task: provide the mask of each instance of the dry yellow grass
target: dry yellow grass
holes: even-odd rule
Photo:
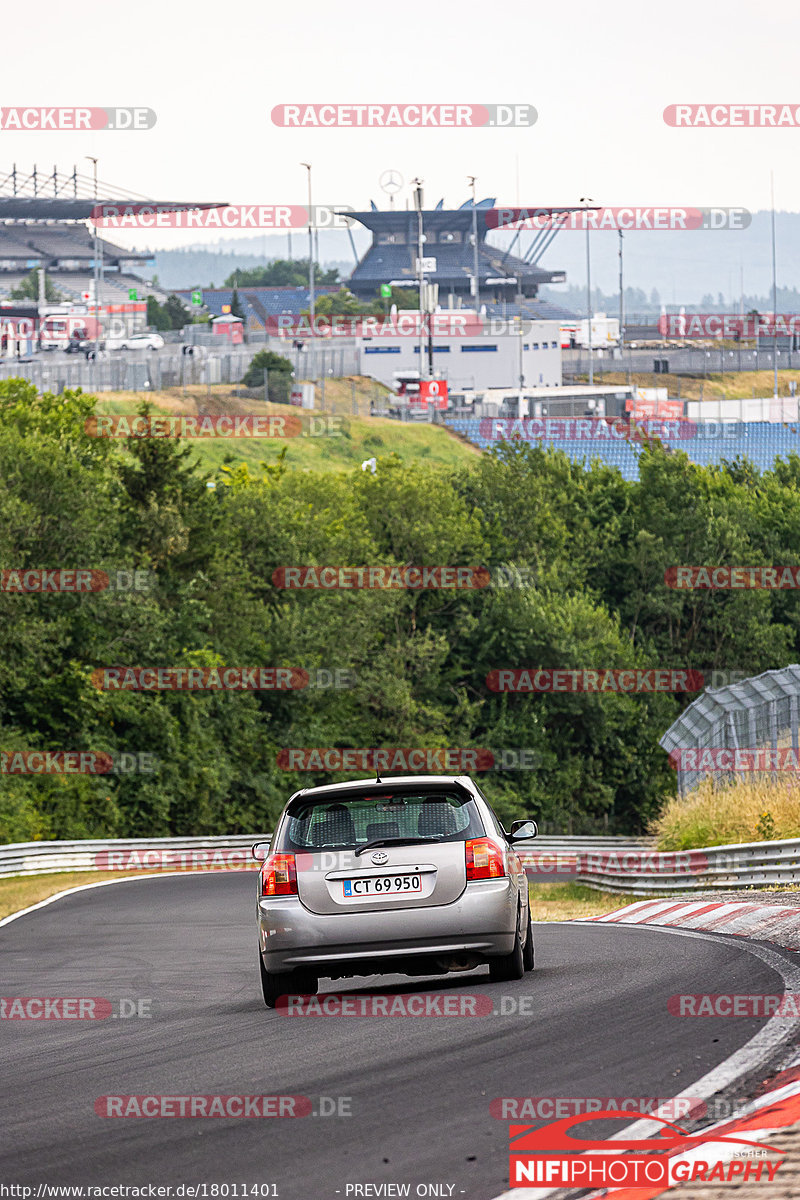
[[[714,789],[711,780],[706,780],[684,798],[671,797],[649,831],[655,835],[659,849],[672,850],[800,837],[800,780],[787,773],[785,777],[776,780],[769,776],[758,776]]]
[[[149,400],[159,412],[194,414],[198,413],[219,414],[235,409],[239,412],[287,414],[287,406],[264,401],[261,389],[249,389],[239,384],[188,384],[158,391],[123,391],[98,393],[97,412],[135,412],[143,401]],[[310,411],[335,413],[345,416],[369,416],[371,401],[379,405],[385,402],[390,390],[368,377],[353,376],[325,380],[324,399],[320,381],[316,387],[316,408]]]
[[[597,384],[630,384],[641,387],[667,387],[670,396],[696,400],[713,400],[773,396],[773,370],[761,370],[709,375],[706,379],[670,374],[657,376],[650,372],[609,372],[594,376]],[[778,371],[778,387],[780,396],[790,396],[790,382],[800,383],[800,369]]]
[[[639,897],[597,891],[577,883],[530,883],[529,888],[532,922],[562,921],[600,916],[623,907],[636,901]]]

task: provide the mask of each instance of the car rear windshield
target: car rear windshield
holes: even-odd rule
[[[281,850],[354,849],[379,839],[422,838],[433,840],[465,841],[485,833],[475,801],[468,794],[421,791],[416,792],[338,795],[334,798],[300,798],[289,810],[273,848]]]

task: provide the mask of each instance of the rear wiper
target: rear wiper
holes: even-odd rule
[[[426,844],[443,841],[443,838],[419,837],[386,837],[372,840],[360,847],[355,852],[355,856],[359,856],[368,850],[380,846],[394,844]]]

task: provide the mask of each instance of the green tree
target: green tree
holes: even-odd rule
[[[302,287],[307,286],[309,277],[309,259],[276,259],[263,266],[246,269],[237,268],[227,278],[224,283],[224,287]],[[332,268],[323,271],[319,264],[315,264],[315,282],[320,285],[330,285],[339,282],[338,269]]]
[[[241,382],[247,387],[252,388],[263,387],[265,370],[267,374],[269,400],[278,403],[288,403],[292,376],[292,365],[289,359],[272,351],[264,350],[258,352],[250,362]]]
[[[37,301],[39,297],[39,282],[38,269],[34,268],[20,283],[17,287],[11,290],[10,295],[12,299]],[[63,299],[62,293],[55,287],[50,276],[45,272],[45,301],[55,303]]]
[[[164,308],[153,295],[148,295],[146,303],[146,317],[148,325],[160,331],[166,331],[172,328],[171,320]]]
[[[236,287],[234,287],[231,298],[231,315],[239,318],[243,320],[245,319],[245,313],[240,301],[238,291]]]

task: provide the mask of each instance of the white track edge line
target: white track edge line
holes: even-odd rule
[[[152,873],[91,882],[60,891],[35,904],[11,914],[0,920],[0,928],[20,918],[43,908],[52,903],[65,897],[89,890],[109,885],[163,878],[211,876],[231,873],[227,870],[190,870]],[[237,869],[237,873],[243,873],[241,869]]]
[[[765,1063],[782,1044],[796,1037],[796,1030],[781,1017],[776,1014],[746,1043],[684,1091],[669,1099],[697,1099],[708,1100],[715,1094]],[[737,944],[763,961],[781,976],[787,991],[800,990],[800,964],[796,965],[783,958],[778,952],[756,944],[740,936]],[[664,926],[625,924],[619,923],[616,928],[656,930],[673,935],[701,938],[711,938],[723,944],[730,944],[729,938],[722,934]],[[525,1187],[506,1190],[491,1200],[542,1200],[566,1189],[533,1189]],[[653,1122],[642,1118],[611,1137],[609,1141],[637,1136],[645,1136],[659,1126]],[[596,927],[597,922],[576,920],[568,923]],[[783,1025],[783,1035],[779,1036],[778,1022]]]

